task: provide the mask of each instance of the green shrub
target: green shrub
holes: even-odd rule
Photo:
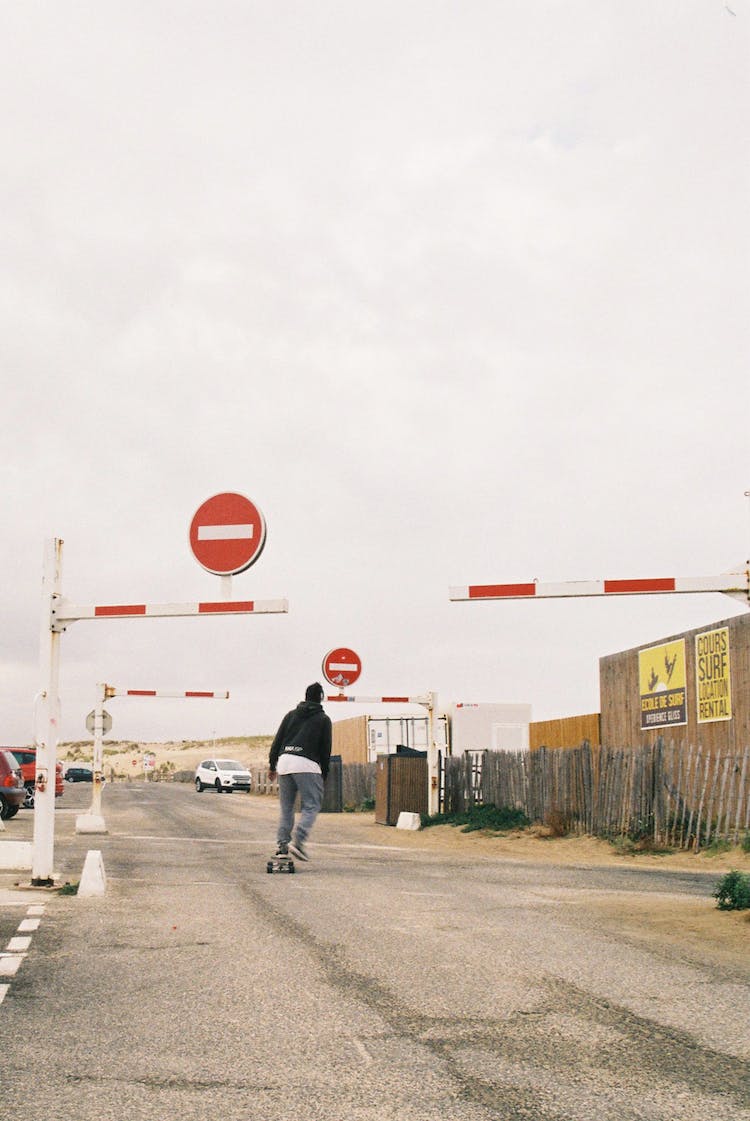
[[[750,833],[746,833],[742,840],[741,845],[742,850],[746,853],[750,853]]]
[[[725,874],[719,882],[713,894],[717,901],[718,908],[724,910],[740,910],[750,908],[750,875],[734,870]]]
[[[527,827],[530,823],[524,812],[516,807],[498,807],[492,804],[473,807],[463,813],[456,813],[429,815],[420,815],[423,828],[433,825],[448,824],[461,827],[462,832],[485,830],[496,832],[504,832]]]

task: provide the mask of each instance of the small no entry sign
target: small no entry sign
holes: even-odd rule
[[[266,524],[262,513],[249,499],[239,494],[228,492],[216,495],[204,502],[195,513],[190,526],[189,539],[192,552],[202,567],[213,574],[227,576],[239,573],[251,566],[260,556],[266,541]]]
[[[335,648],[327,653],[323,659],[322,670],[327,681],[332,685],[342,688],[354,684],[361,675],[361,660],[355,652],[347,648]]]

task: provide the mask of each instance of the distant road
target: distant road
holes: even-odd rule
[[[197,794],[189,785],[133,783],[105,787],[103,800],[108,836],[79,838],[73,831],[77,808],[87,806],[91,788],[67,787],[57,814],[56,863],[67,878],[78,879],[87,849],[101,848],[108,880],[105,898],[88,900],[47,894],[41,924],[0,1008],[0,1116],[37,1121],[446,1121],[705,1121],[750,1121],[750,970],[670,953],[622,933],[602,918],[601,901],[617,893],[619,900],[642,901],[645,890],[693,899],[707,888],[699,877],[549,867],[439,853],[395,829],[366,827],[360,815],[323,815],[313,835],[312,861],[292,876],[264,872],[275,834],[276,801],[240,795]],[[8,908],[0,905],[4,936],[9,930]],[[30,829],[30,813],[15,833]]]

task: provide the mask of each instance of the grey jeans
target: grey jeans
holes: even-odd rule
[[[278,775],[280,803],[280,816],[277,834],[277,839],[280,844],[287,844],[292,838],[292,831],[295,830],[295,840],[301,844],[307,839],[321,807],[324,793],[324,780],[320,774],[302,772]],[[295,819],[294,808],[298,792],[300,796],[300,814],[295,828]]]

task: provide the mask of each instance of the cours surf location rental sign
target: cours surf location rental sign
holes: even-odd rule
[[[247,498],[239,494],[228,492],[212,496],[200,506],[194,515],[190,525],[189,536],[190,547],[198,563],[209,572],[221,576],[235,575],[249,568],[261,555],[266,539],[266,524],[263,515],[256,505]]]
[[[362,667],[360,658],[353,650],[346,648],[335,648],[327,653],[323,659],[322,668],[323,673],[329,684],[342,688],[353,684],[359,679]]]

